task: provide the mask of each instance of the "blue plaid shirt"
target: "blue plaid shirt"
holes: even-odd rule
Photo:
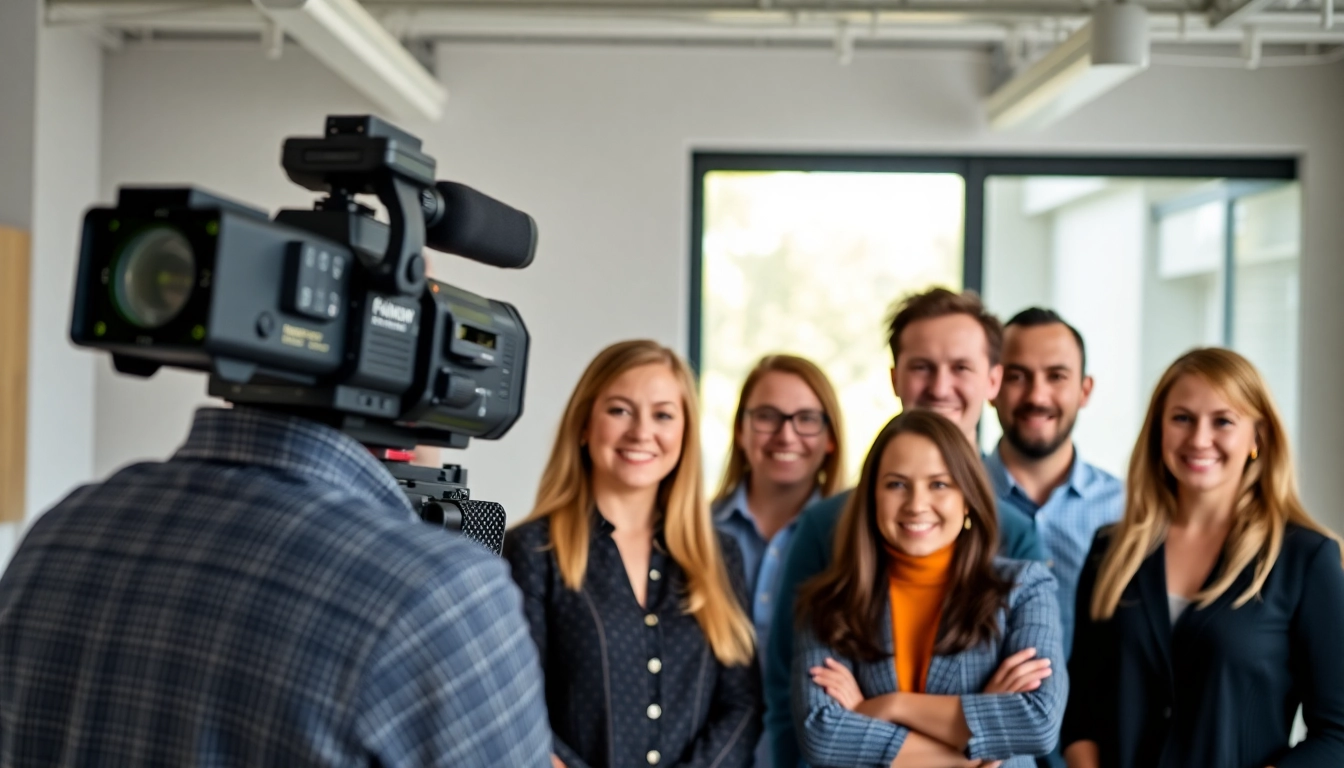
[[[0,582],[0,766],[28,766],[549,766],[550,737],[540,671],[506,564],[474,544],[414,520],[408,503],[387,471],[357,442],[317,422],[242,408],[200,410],[186,444],[168,462],[133,465],[101,484],[78,489],[34,523]]]
[[[1080,573],[1097,529],[1118,521],[1123,514],[1124,486],[1118,479],[1106,472],[1082,461],[1075,446],[1073,463],[1066,481],[1054,489],[1044,505],[1037,505],[1021,488],[1004,466],[998,446],[984,461],[999,504],[1016,510],[1034,521],[1037,536],[1046,556],[1046,563],[1057,580],[1066,659],[1070,653],[1073,636],[1076,594]]]

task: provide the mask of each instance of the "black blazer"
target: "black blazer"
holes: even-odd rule
[[[1090,599],[1101,560],[1109,543],[1110,528],[1098,532],[1080,577],[1073,651],[1069,664],[1071,688],[1060,744],[1090,739],[1098,744],[1103,768],[1339,768],[1344,765],[1344,571],[1337,542],[1315,532],[1290,524],[1285,533],[1282,549],[1259,597],[1234,610],[1231,605],[1252,581],[1254,564],[1247,567],[1229,589],[1206,610],[1191,605],[1172,627],[1167,600],[1164,549],[1161,545],[1146,559],[1125,591],[1115,614],[1108,622],[1090,620]],[[1302,703],[1309,736],[1290,751],[1288,745],[1293,716]]]

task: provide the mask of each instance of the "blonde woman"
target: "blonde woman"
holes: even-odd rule
[[[1069,768],[1267,768],[1336,768],[1344,764],[1344,579],[1339,538],[1310,518],[1299,500],[1284,427],[1261,376],[1245,358],[1225,349],[1199,349],[1182,356],[1163,375],[1154,393],[1131,460],[1123,521],[1097,534],[1079,584],[1075,638],[1069,668],[1073,683],[1061,741]],[[1289,748],[1290,724],[1300,704],[1309,729],[1304,742]]]
[[[606,348],[590,363],[568,402],[531,516],[506,537],[505,554],[524,596],[524,607],[543,665],[556,764],[572,768],[624,768],[637,765],[713,766],[735,768],[748,765],[761,729],[760,680],[755,668],[752,627],[743,607],[747,598],[740,553],[731,540],[717,535],[704,499],[696,404],[690,370],[676,354],[652,341],[625,341]]]

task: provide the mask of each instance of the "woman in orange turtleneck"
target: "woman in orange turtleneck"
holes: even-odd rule
[[[804,757],[811,766],[878,766],[896,768],[940,768],[1002,765],[1006,768],[1029,768],[1056,745],[1067,692],[1055,582],[1043,564],[995,558],[996,518],[992,490],[976,452],[952,421],[929,411],[910,411],[895,418],[881,431],[864,463],[861,479],[837,527],[834,564],[800,591],[793,669],[793,709]]]

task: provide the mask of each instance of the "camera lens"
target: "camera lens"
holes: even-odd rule
[[[189,300],[196,281],[196,266],[192,246],[181,233],[169,227],[156,227],[137,234],[123,249],[116,268],[114,288],[118,308],[131,323],[146,329],[159,328],[175,318]]]

